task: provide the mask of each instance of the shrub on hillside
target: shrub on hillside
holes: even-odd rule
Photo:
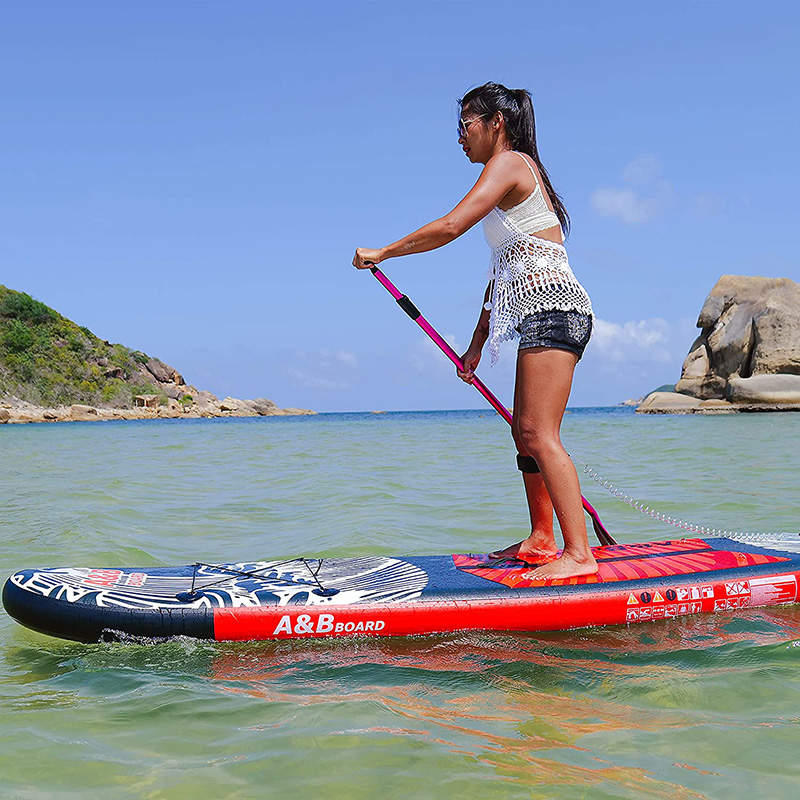
[[[13,396],[40,405],[83,403],[94,405],[104,404],[116,407],[131,407],[136,395],[153,392],[153,387],[139,371],[150,360],[146,354],[99,339],[87,328],[76,324],[27,294],[13,291],[0,284],[0,397]]]
[[[7,317],[36,324],[41,324],[56,318],[55,312],[43,303],[24,293],[14,292],[6,295],[0,304],[0,314]]]
[[[3,332],[2,342],[5,349],[11,353],[21,353],[28,350],[32,346],[34,339],[33,334],[27,325],[17,319],[10,319]]]

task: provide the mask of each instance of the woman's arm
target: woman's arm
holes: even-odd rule
[[[485,307],[490,298],[492,285],[491,282],[487,285],[479,317],[472,339],[472,344],[478,344],[481,349],[488,338],[489,330],[490,310]]]
[[[444,246],[467,231],[490,212],[517,185],[519,172],[518,168],[520,159],[514,157],[510,151],[505,151],[492,157],[484,168],[476,184],[455,208],[446,215],[426,225],[402,239],[378,250],[358,248],[352,264],[361,270],[390,258],[429,251]]]
[[[468,383],[472,383],[474,376],[474,372],[480,362],[482,350],[488,337],[489,327],[490,311],[484,307],[490,298],[491,288],[491,282],[487,287],[478,321],[469,346],[467,350],[461,357],[464,370],[456,369],[458,377]]]

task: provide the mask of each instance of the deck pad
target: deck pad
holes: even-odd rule
[[[525,565],[514,559],[493,559],[487,555],[453,555],[454,563],[458,569],[513,588],[527,588],[631,581],[694,574],[789,561],[786,557],[716,549],[706,540],[697,538],[673,541],[611,546],[592,548],[600,570],[594,575],[554,580],[534,580],[529,577],[534,565]]]

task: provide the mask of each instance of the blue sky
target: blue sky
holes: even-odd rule
[[[222,396],[269,397],[279,403],[324,411],[481,407],[482,398],[464,384],[370,275],[349,267],[355,246],[380,247],[450,210],[479,175],[455,142],[456,99],[472,86],[491,80],[529,89],[535,101],[541,156],[573,219],[568,247],[573,268],[592,296],[599,328],[576,374],[573,405],[610,405],[677,379],[703,299],[722,273],[800,278],[800,258],[790,242],[798,211],[798,5],[790,2],[535,2],[495,4],[466,2],[35,2],[0,2],[0,75],[3,103],[0,131],[0,283],[30,293],[101,336],[153,354],[181,370],[188,381]],[[466,347],[480,308],[489,253],[479,226],[440,251],[385,262],[386,273],[457,348]],[[485,364],[479,375],[509,402],[515,353],[510,348],[492,370]]]

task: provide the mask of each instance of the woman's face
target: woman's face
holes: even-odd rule
[[[459,141],[466,155],[472,163],[486,163],[492,155],[494,144],[490,123],[492,119],[487,115],[480,115],[467,107],[462,109],[459,122]]]

